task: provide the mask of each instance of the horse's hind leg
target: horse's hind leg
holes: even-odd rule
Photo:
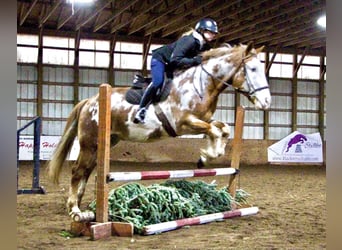
[[[68,211],[71,217],[75,214],[81,212],[80,209],[81,202],[85,191],[87,182],[90,176],[96,165],[97,157],[97,152],[96,147],[94,144],[92,147],[86,148],[82,147],[79,154],[78,158],[75,164],[72,169],[72,174],[71,183],[67,205]],[[111,146],[115,145],[119,142],[119,138],[113,134],[111,137]],[[91,140],[88,137],[87,140]]]
[[[87,182],[89,177],[96,165],[96,149],[81,149],[78,158],[73,167],[72,170],[71,184],[69,192],[69,197],[67,203],[68,212],[72,216],[77,213],[81,212],[80,207],[81,201],[84,194]]]

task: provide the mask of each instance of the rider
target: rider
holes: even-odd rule
[[[194,30],[192,30],[190,34],[186,34],[173,43],[165,45],[152,51],[151,68],[152,82],[145,91],[139,105],[139,109],[135,116],[134,123],[144,123],[144,119],[146,114],[146,107],[154,98],[158,90],[162,85],[164,81],[164,74],[166,70],[168,75],[176,69],[183,69],[198,65],[202,62],[202,58],[199,55],[200,52],[210,49],[208,42],[211,42],[215,37],[218,32],[218,27],[215,21],[210,18],[204,18],[197,23]]]

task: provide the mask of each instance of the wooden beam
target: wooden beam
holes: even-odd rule
[[[43,28],[41,28],[39,29],[38,40],[38,54],[37,73],[37,116],[38,116],[42,117],[43,115],[43,71]]]
[[[68,30],[68,31],[61,30],[55,31],[57,30],[53,29],[44,28],[44,32],[43,30],[44,35],[58,36],[63,37],[74,38],[74,37],[76,33],[77,32]],[[82,36],[91,39],[109,40],[112,38],[112,34],[107,33],[105,34],[82,31]],[[145,37],[137,36],[117,35],[117,41],[143,43]],[[17,29],[17,33],[20,34],[32,34],[36,35],[37,33],[37,29],[34,29],[26,27],[18,27]],[[172,42],[173,42],[173,40],[164,38],[157,37],[153,37],[152,42],[158,44],[166,44]]]
[[[244,119],[244,108],[241,106],[237,106],[235,114],[236,115],[234,132],[234,136],[232,144],[232,151],[231,168],[239,169],[240,159],[242,148],[242,143]],[[229,192],[234,199],[236,194],[237,180],[238,174],[233,174],[235,175],[230,175],[229,183],[228,188],[229,186]]]
[[[162,18],[162,17],[167,15],[167,14],[175,12],[176,10],[182,6],[179,2],[177,2],[177,1],[173,3],[173,5],[167,7],[167,10],[163,12],[158,15],[156,15],[153,19],[152,17],[149,21],[142,24],[138,26],[131,29],[128,33],[128,35],[130,35],[152,23],[157,21],[158,19]],[[193,0],[184,0],[182,3],[183,5]]]
[[[108,19],[104,22],[103,23],[98,25],[94,28],[93,32],[96,32],[104,26],[106,25],[112,21],[121,14],[137,2],[140,0],[131,0],[129,1],[124,1],[123,7],[122,5],[119,9],[118,9],[114,11],[112,15],[111,15],[109,19]]]
[[[147,70],[146,71],[147,65],[147,60],[148,54],[150,47],[152,39],[152,33],[148,38],[146,42],[144,42],[143,60],[143,64],[142,69],[144,75],[145,75]]]
[[[113,33],[125,26],[129,24],[134,22],[136,20],[142,16],[147,12],[151,10],[157,6],[161,4],[160,3],[164,1],[165,0],[161,0],[157,1],[153,2],[155,3],[149,4],[147,6],[143,6],[143,8],[138,11],[136,16],[135,14],[133,19],[129,19],[125,22],[120,22],[119,24],[115,25],[111,28],[111,33]]]
[[[312,41],[310,40],[316,39],[315,36],[315,35],[321,33],[319,32],[310,32],[310,35],[309,36],[305,35],[304,34],[300,36],[296,39],[293,39],[287,42],[284,42],[283,45],[284,46],[286,47],[287,46],[295,45],[300,42],[302,44],[306,44],[304,43],[308,44],[308,42]]]
[[[53,5],[46,15],[42,18],[39,24],[39,27],[42,27],[44,24],[57,9],[60,6],[62,2],[62,0],[57,0]]]
[[[297,111],[298,97],[298,78],[296,74],[293,74],[292,83],[292,100],[291,117],[292,125],[291,127],[292,131],[296,131],[297,129],[298,124],[297,115],[298,109]],[[296,52],[293,56],[293,73],[297,66],[297,58],[298,54]]]
[[[114,65],[114,54],[117,38],[117,33],[114,33],[110,41],[110,55],[109,53],[110,59],[109,63],[108,80],[109,84],[114,87],[115,86],[115,82]]]
[[[74,77],[73,90],[74,96],[73,101],[74,99],[74,105],[76,105],[79,101],[80,97],[79,99],[79,50],[81,35],[81,30],[79,30],[76,32],[75,41],[75,54],[73,67],[74,73]]]
[[[281,46],[281,44],[278,44],[277,48],[276,46],[276,50],[273,54],[271,59],[268,63],[266,67],[266,75],[269,75],[269,72],[272,65],[279,50]]]
[[[34,0],[30,5],[27,11],[25,12],[27,13],[22,12],[21,14],[22,14],[20,17],[20,25],[21,27],[29,15],[32,11],[36,4],[37,4],[38,0]]]
[[[198,16],[187,19],[186,22],[189,25],[194,26],[197,21],[198,23],[199,19],[209,16],[213,16],[218,13],[219,13],[228,8],[241,1],[234,1],[227,4],[225,5],[221,8],[217,8],[217,6],[206,10],[203,14],[202,16]],[[165,37],[180,30],[185,28],[184,24],[180,25],[179,24],[177,25],[172,27],[166,30],[162,33],[162,37]],[[216,22],[218,22],[218,19],[216,19]],[[220,19],[221,20],[225,18]],[[218,38],[217,36],[216,40]]]
[[[107,174],[109,173],[110,165],[110,143],[111,121],[111,94],[112,92],[110,84],[101,84],[99,88],[99,108],[98,119],[99,117],[98,126],[98,141],[97,164],[97,171],[96,194],[96,222],[104,223],[108,221],[108,195],[109,189],[107,181]]]
[[[101,6],[96,9],[95,11],[91,11],[91,15],[89,15],[86,19],[82,21],[78,24],[76,26],[76,30],[78,30],[83,26],[86,24],[100,13],[109,5],[111,4],[111,1],[109,1],[107,2]]]
[[[303,54],[301,56],[300,60],[297,64],[293,72],[293,78],[296,77],[299,69],[302,64],[303,61],[306,55],[309,50],[309,47],[306,47]]]
[[[324,140],[325,135],[324,130],[324,118],[325,110],[324,112],[325,106],[325,100],[326,96],[324,91],[324,87],[325,83],[324,77],[326,70],[326,66],[324,61],[325,57],[321,55],[320,60],[320,71],[321,71],[319,83],[319,126],[319,131],[321,135],[321,136]]]
[[[183,19],[185,16],[192,15],[190,14],[196,12],[202,8],[206,7],[208,5],[212,4],[212,1],[205,0],[203,1],[197,1],[193,4],[195,4],[194,8],[191,9],[191,12],[187,12],[186,10],[183,14],[180,14],[173,18],[169,18],[167,15],[158,25],[154,25],[150,28],[145,31],[145,35],[149,35],[155,32],[173,24],[180,21],[184,21]]]
[[[78,14],[78,12],[82,9],[80,8],[76,8],[73,13],[71,9],[70,10],[71,13],[66,15],[64,18],[60,18],[57,22],[58,23],[57,26],[57,30],[61,29],[65,24],[66,23],[77,14]]]
[[[243,26],[246,27],[243,32],[240,32],[235,35],[229,35],[230,39],[234,40],[237,39],[242,42],[246,42],[252,40],[260,44],[264,43],[269,40],[270,36],[272,36],[272,39],[276,41],[287,36],[290,34],[294,34],[305,31],[307,28],[307,26],[303,26],[302,19],[297,21],[293,20],[289,20],[288,18],[282,19],[277,16],[273,19],[269,20],[268,24],[266,23],[260,26],[259,30],[253,26],[248,33],[247,25]],[[301,17],[308,20],[312,12],[310,11]],[[317,10],[313,11],[316,12]]]
[[[264,22],[275,18],[279,18],[279,14],[283,15],[291,13],[297,11],[299,8],[304,7],[311,5],[311,3],[305,2],[288,7],[283,9],[281,12],[277,11],[279,9],[283,7],[280,5],[286,4],[289,2],[285,0],[284,0],[279,3],[275,4],[273,4],[269,7],[262,10],[260,14],[261,15],[262,13],[266,13],[275,9],[276,10],[274,14],[260,17],[261,18],[253,19],[247,24],[241,25],[241,19],[244,20],[249,20],[246,18],[251,17],[249,13],[245,14],[235,21],[236,22],[231,23],[229,27],[240,26],[236,28],[227,28],[227,31],[223,31],[218,35],[221,36],[226,36],[230,37],[233,36],[246,29],[246,26],[253,25],[253,27]],[[258,2],[252,2],[254,3],[250,5],[245,9],[250,9],[250,8],[259,6]]]

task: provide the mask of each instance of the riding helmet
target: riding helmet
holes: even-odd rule
[[[206,30],[217,34],[218,32],[218,27],[216,21],[210,18],[203,18],[196,24],[195,29],[196,31],[201,33],[201,31]]]

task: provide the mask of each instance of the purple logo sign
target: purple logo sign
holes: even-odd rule
[[[303,144],[306,140],[307,142],[307,138],[302,134],[298,134],[296,135],[292,138],[290,140],[287,145],[287,148],[285,152],[288,152],[292,145],[299,144],[297,143],[301,143]]]

